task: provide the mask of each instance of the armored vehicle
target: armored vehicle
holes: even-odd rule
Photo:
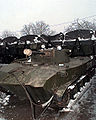
[[[74,50],[70,52],[70,50],[65,44],[65,48],[61,49],[51,48],[46,49],[44,48],[38,51],[33,51],[27,48],[23,50],[26,57],[22,59],[17,59],[10,64],[6,65],[1,65],[0,68],[0,87],[7,92],[14,94],[20,99],[24,100],[25,99],[29,99],[31,103],[35,106],[42,107],[50,106],[57,109],[57,108],[62,109],[63,107],[67,107],[70,100],[71,99],[75,99],[76,95],[75,94],[82,91],[81,88],[85,88],[87,84],[95,73],[95,56],[93,53],[86,55],[82,56],[80,50],[78,51],[77,49],[77,56],[73,57],[70,55],[74,54]],[[76,39],[77,40],[78,36]]]

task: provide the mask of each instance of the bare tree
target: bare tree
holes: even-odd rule
[[[21,34],[24,35],[30,35],[31,34],[30,30],[30,26],[28,25],[24,25],[22,31],[21,29]]]
[[[95,31],[96,29],[96,25],[95,21],[91,22],[84,20],[82,20],[82,21],[78,19],[76,20],[67,27],[64,31],[65,32],[67,32],[79,29],[86,29],[89,30],[87,29]]]
[[[24,25],[23,29],[21,30],[21,34],[24,35],[28,35],[32,34],[37,35],[46,34],[47,35],[51,35],[55,33],[55,31],[51,30],[50,31],[50,26],[44,22],[43,21],[39,21],[35,23],[31,23],[28,25]]]
[[[1,37],[4,38],[11,36],[16,36],[16,34],[10,31],[6,30],[4,32],[3,30]]]

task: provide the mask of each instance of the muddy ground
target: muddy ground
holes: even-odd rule
[[[39,120],[96,120],[96,77],[95,75],[92,81],[91,86],[78,102],[73,106],[72,111],[63,113],[58,113],[58,112],[51,109],[47,110],[43,115],[44,116],[39,116],[41,110],[40,108],[36,108],[37,114],[36,118],[37,117],[40,117]],[[28,101],[22,101],[18,100],[18,98],[14,96],[10,97],[10,99],[8,103],[8,105],[1,105],[0,110],[0,114],[1,118],[0,120],[5,120],[3,119],[8,120],[32,120],[32,116],[31,111],[30,102]]]

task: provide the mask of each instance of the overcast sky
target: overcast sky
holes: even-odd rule
[[[23,25],[28,24],[32,22],[35,23],[36,21],[40,21],[42,20],[46,23],[50,25],[53,25],[62,23],[70,21],[73,21],[78,18],[83,18],[89,16],[96,15],[96,0],[0,0],[0,32],[3,32],[4,30],[17,31],[21,30],[23,26]],[[58,26],[60,27],[64,26],[62,25],[63,26]],[[54,27],[53,28],[54,30]]]

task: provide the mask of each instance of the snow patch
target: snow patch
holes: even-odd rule
[[[62,50],[62,47],[61,46],[57,46],[57,50]]]
[[[0,45],[5,45],[2,43],[0,43]]]
[[[64,108],[58,112],[67,112],[74,111],[72,109],[68,108]]]
[[[30,44],[30,41],[26,41],[27,44]]]
[[[38,37],[35,37],[34,42],[36,43],[40,43],[40,40],[39,42]]]
[[[77,92],[74,96],[74,98],[75,98],[79,97],[80,93],[81,92]]]
[[[83,77],[82,75],[78,81],[79,82],[87,76],[85,75],[83,75]]]
[[[72,89],[76,86],[74,85],[72,85],[68,87],[68,89]]]
[[[91,56],[89,57],[92,59],[95,57]]]
[[[86,82],[85,84],[86,85],[80,88],[80,92],[77,92],[74,96],[74,100],[72,99],[70,99],[68,104],[66,108],[64,108],[58,112],[68,112],[72,111],[73,106],[73,104],[74,106],[77,101],[77,99],[78,101],[90,86],[91,81],[90,79],[90,82]],[[70,86],[67,88],[73,89],[74,87],[74,85]],[[84,76],[80,77],[83,78],[84,78]]]
[[[0,95],[0,104],[4,105],[4,106],[8,105],[10,97],[10,95],[6,95],[5,93],[1,92]]]
[[[31,61],[31,56],[27,62],[30,63]]]
[[[70,109],[75,101],[75,100],[70,99],[69,104],[68,103],[67,108],[69,108]]]
[[[42,104],[42,106],[43,108],[49,104],[52,100],[54,96],[54,94],[46,103]]]

